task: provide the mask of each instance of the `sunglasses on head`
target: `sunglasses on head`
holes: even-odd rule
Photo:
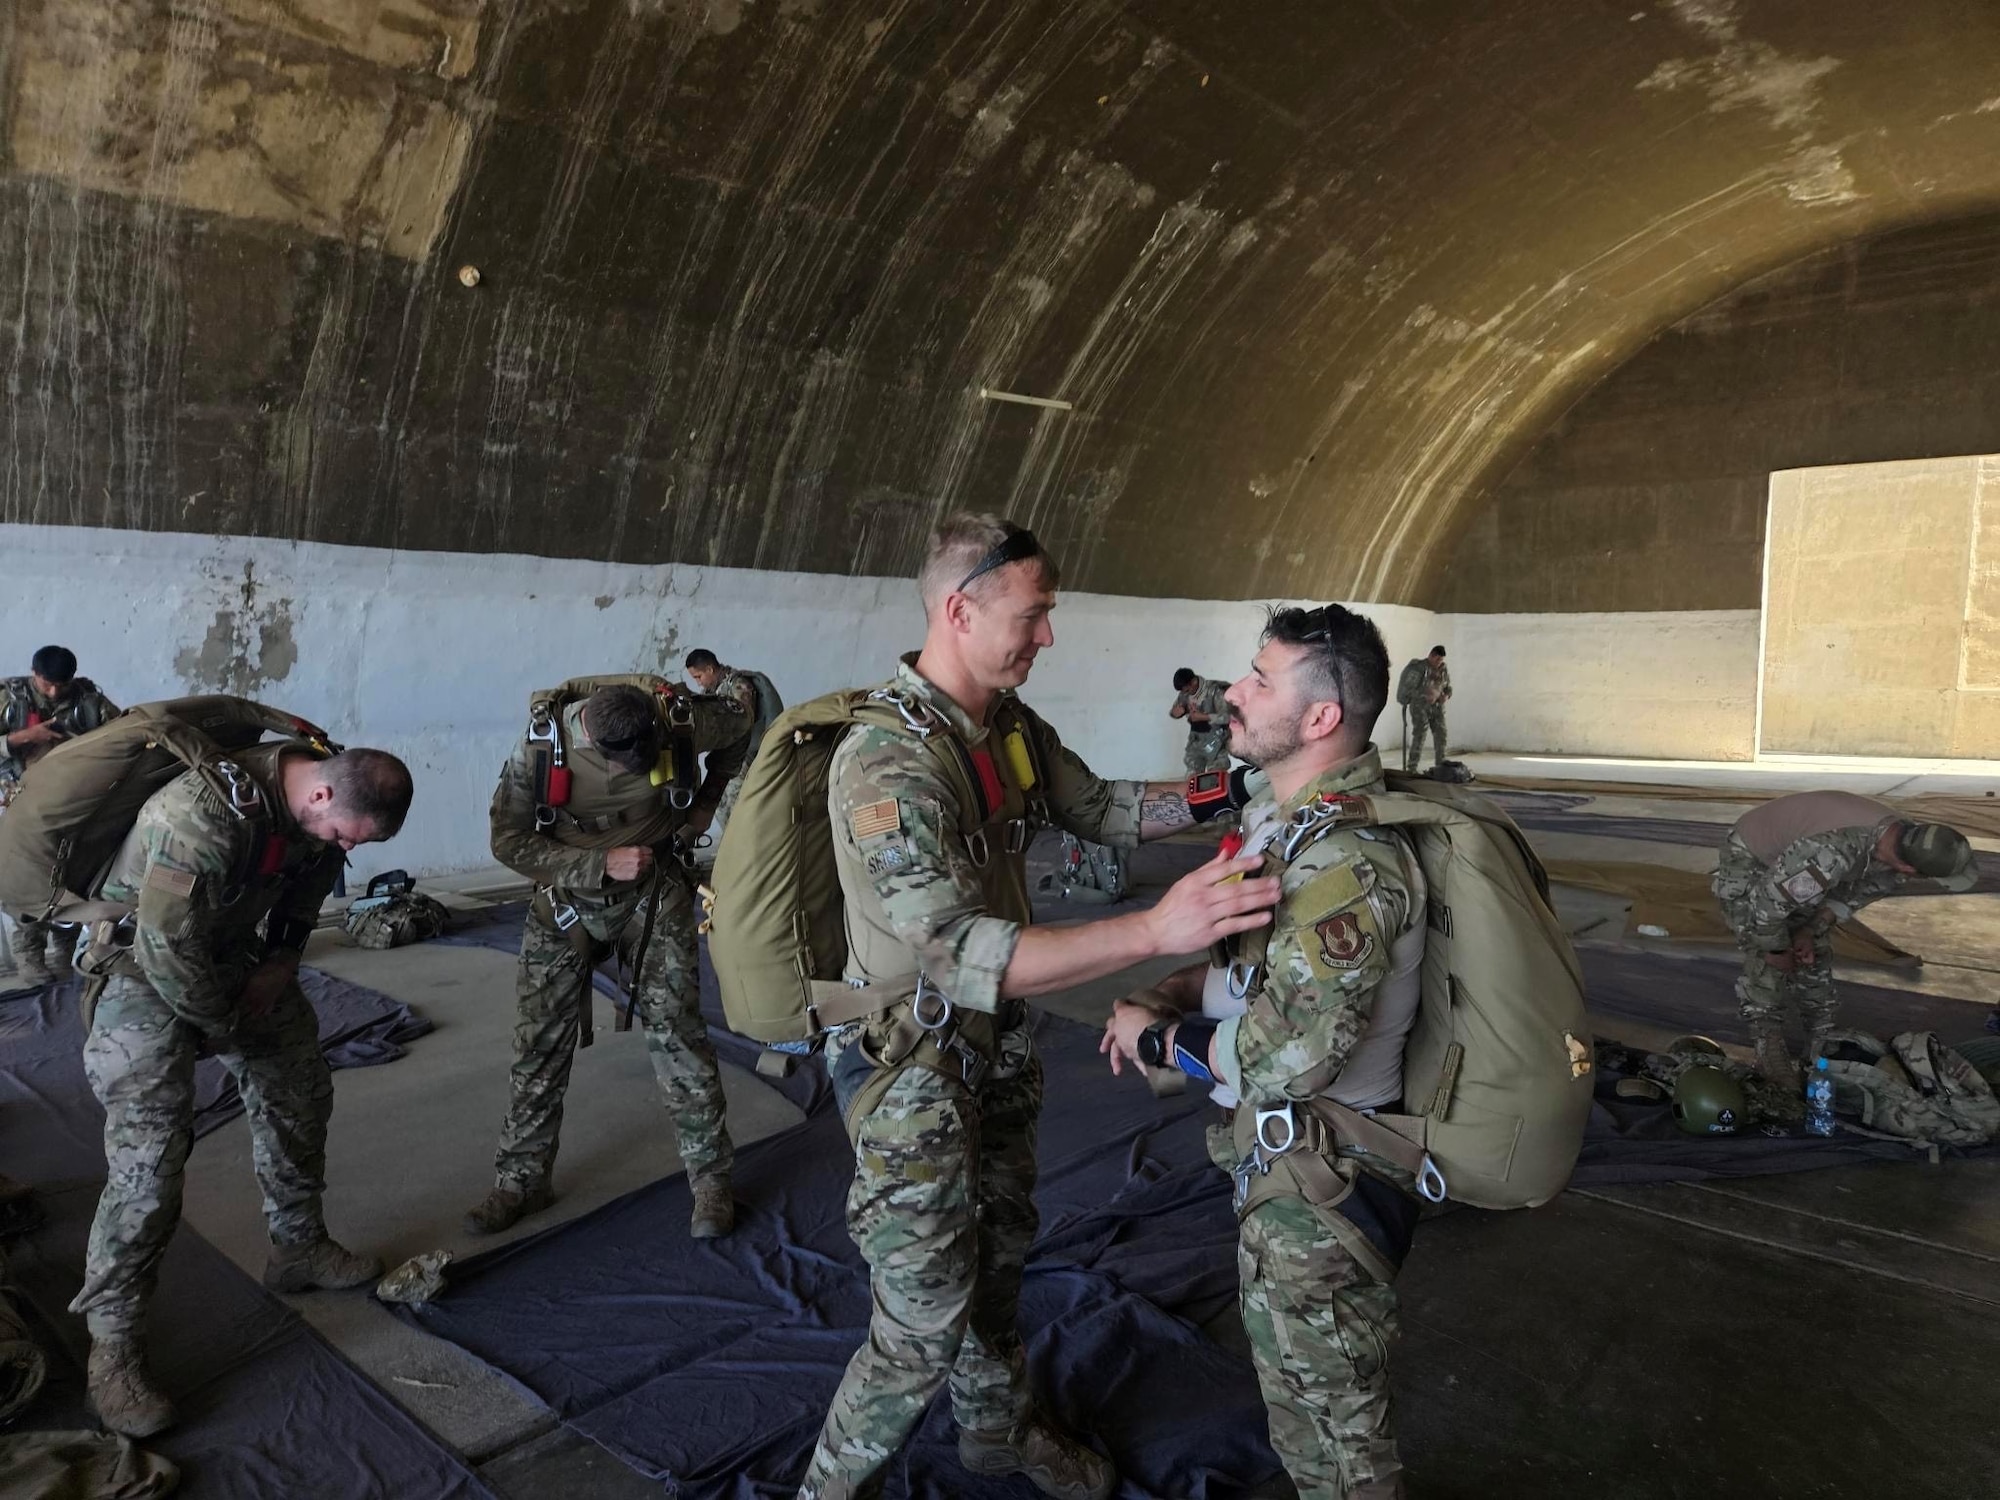
[[[1006,534],[957,585],[956,592],[963,592],[972,582],[1000,568],[1016,562],[1042,556],[1042,549],[1031,531],[1010,525],[1006,527]]]

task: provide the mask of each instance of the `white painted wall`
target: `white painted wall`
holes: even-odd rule
[[[789,702],[889,676],[898,653],[921,644],[922,621],[912,582],[682,566],[646,567],[512,556],[402,552],[249,539],[6,524],[0,536],[16,578],[36,581],[0,600],[0,671],[25,671],[33,648],[54,640],[77,651],[83,667],[120,704],[202,691],[240,691],[304,714],[347,742],[389,748],[410,762],[419,786],[409,822],[396,842],[357,855],[356,875],[396,865],[437,874],[490,864],[484,814],[498,768],[524,723],[526,694],[572,674],[647,669],[678,677],[684,652],[702,644],[727,660],[767,670]],[[1065,593],[1054,620],[1057,646],[1042,657],[1025,695],[1097,770],[1119,776],[1178,776],[1185,727],[1167,716],[1175,667],[1235,676],[1247,666],[1264,613],[1261,604],[1146,599]],[[1431,615],[1424,610],[1375,607],[1397,662],[1428,647]]]
[[[1436,627],[1446,644],[1455,687],[1448,722],[1453,748],[1698,760],[1753,759],[1759,643],[1757,610],[1714,611],[1440,616]]]
[[[888,676],[898,653],[918,646],[923,626],[912,581],[679,566],[650,567],[498,555],[402,552],[249,539],[4,524],[0,537],[16,578],[35,581],[0,598],[0,671],[24,671],[33,648],[55,640],[76,649],[84,668],[121,704],[202,691],[237,691],[293,709],[350,743],[379,745],[404,756],[417,776],[418,796],[402,836],[357,858],[356,875],[395,865],[439,874],[490,864],[484,813],[498,767],[523,724],[527,692],[574,674],[653,669],[678,678],[683,654],[697,644],[769,673],[790,702]],[[1757,613],[1446,616],[1398,605],[1361,605],[1385,631],[1393,673],[1439,639],[1447,643],[1457,691],[1450,717],[1453,747],[1723,760],[1750,756],[1757,655]],[[1054,619],[1056,648],[1044,654],[1024,694],[1095,768],[1110,776],[1178,776],[1185,728],[1167,716],[1175,667],[1234,677],[1248,666],[1265,605],[1064,593]],[[1401,744],[1393,703],[1377,735],[1386,750]]]

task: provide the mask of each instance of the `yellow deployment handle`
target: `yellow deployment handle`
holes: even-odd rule
[[[1015,778],[1017,786],[1024,792],[1034,790],[1037,784],[1034,769],[1034,764],[1022,729],[1015,728],[1008,731],[1002,742],[1009,766]]]
[[[658,758],[649,776],[650,784],[657,787],[673,783],[675,776],[675,759],[672,744],[669,742],[662,747]]]

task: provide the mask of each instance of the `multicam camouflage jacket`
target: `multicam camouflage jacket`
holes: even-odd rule
[[[1280,901],[1269,936],[1264,987],[1244,1015],[1224,1019],[1217,1031],[1214,1050],[1225,1083],[1250,1106],[1316,1097],[1332,1086],[1370,1025],[1377,989],[1390,972],[1393,947],[1424,914],[1413,909],[1402,841],[1391,829],[1340,827],[1307,845],[1282,872]],[[1312,782],[1276,809],[1280,821],[1322,796],[1361,795],[1385,790],[1379,754],[1374,748]],[[1262,821],[1274,800],[1267,787],[1245,811],[1245,822]]]
[[[270,938],[301,947],[345,863],[340,847],[308,837],[289,815],[278,772],[283,747],[269,743],[234,756],[264,794],[265,815],[247,819],[234,810],[196,773],[185,774],[147,800],[100,890],[104,899],[136,904],[133,943],[125,958],[180,1018],[210,1035],[230,1031],[243,981],[264,955],[267,941],[258,929],[267,919]]]

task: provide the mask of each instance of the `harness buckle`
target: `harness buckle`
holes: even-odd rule
[[[685,810],[691,806],[696,794],[694,790],[671,785],[667,790],[667,799],[669,806],[676,810]]]
[[[567,932],[582,919],[578,910],[571,904],[557,904],[551,901],[551,916],[558,931]]]
[[[1447,1198],[1447,1182],[1431,1155],[1426,1151],[1416,1181],[1418,1195],[1434,1204],[1442,1204]]]
[[[916,991],[910,1003],[912,1018],[925,1031],[935,1034],[945,1030],[952,1023],[955,1013],[953,1002],[943,991],[929,981],[927,977],[920,974]],[[927,1017],[926,1002],[935,1002],[935,1013]]]
[[[239,817],[244,817],[263,806],[263,794],[254,781],[244,773],[234,761],[225,759],[216,761],[216,769],[223,778],[228,788],[230,810]]]
[[[1226,971],[1225,980],[1228,995],[1234,999],[1244,1000],[1261,987],[1264,974],[1262,965],[1246,960],[1238,959],[1230,961]]]
[[[1255,1142],[1259,1152],[1268,1152],[1271,1157],[1281,1156],[1293,1149],[1299,1138],[1298,1124],[1293,1105],[1288,1101],[1283,1104],[1258,1108],[1255,1112]],[[1282,1128],[1281,1135],[1274,1127]]]
[[[545,742],[555,746],[558,737],[555,720],[545,703],[537,703],[531,710],[531,721],[525,738],[531,743]]]
[[[1016,855],[1025,853],[1031,841],[1032,835],[1032,825],[1027,818],[1015,818],[1007,821],[1005,846],[1007,854]]]
[[[967,852],[976,868],[985,869],[990,859],[990,845],[985,828],[972,831],[966,838]]]

